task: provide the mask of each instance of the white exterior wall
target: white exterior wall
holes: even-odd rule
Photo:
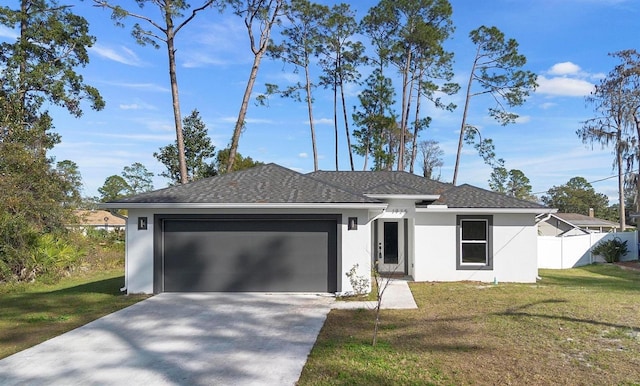
[[[493,270],[456,270],[456,263],[457,256],[456,251],[458,241],[456,237],[456,215],[461,213],[427,213],[421,212],[416,214],[415,225],[415,265],[413,278],[417,281],[473,281],[492,282],[496,280],[500,282],[535,282],[537,277],[537,229],[534,223],[534,214],[493,214]]]
[[[153,211],[148,210],[130,209],[128,213],[126,239],[125,243],[126,247],[125,264],[125,284],[128,294],[141,293],[145,293],[149,294],[153,293],[153,253],[154,215]],[[138,226],[137,221],[138,217],[148,217],[147,230],[138,230]]]
[[[129,209],[126,239],[126,251],[125,268],[127,293],[153,293],[154,225],[154,214],[342,214],[342,220],[339,224],[338,245],[343,247],[338,249],[338,282],[343,292],[353,291],[346,274],[354,265],[358,264],[358,275],[370,278],[371,248],[371,223],[368,209],[337,210],[305,209],[272,209],[258,210],[254,209],[230,210],[195,209],[191,210],[161,209]],[[147,230],[137,230],[137,217],[147,217]],[[358,230],[348,230],[348,217],[358,217]]]

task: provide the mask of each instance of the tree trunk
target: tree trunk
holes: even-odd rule
[[[312,100],[311,87],[309,69],[308,63],[305,68],[306,85],[307,99],[307,103],[310,126],[312,144],[314,164],[314,171],[318,171],[318,158],[316,142],[315,130],[313,118],[312,105]],[[306,59],[306,64],[308,61]]]
[[[244,127],[244,123],[246,115],[251,94],[254,86],[263,52],[258,52],[254,57],[254,59],[249,78],[244,94],[238,117],[234,130],[230,147],[229,158],[227,168],[227,172],[231,172],[233,169],[240,137]]]
[[[413,138],[412,139],[412,151],[410,163],[410,173],[414,174],[414,168],[415,162],[417,155],[417,143],[418,135],[420,127],[420,105],[421,83],[421,75],[418,79],[416,108],[416,109]]]
[[[411,58],[411,52],[410,49],[407,53],[406,65],[402,72],[402,95],[400,133],[399,138],[397,171],[401,171],[404,170],[405,139],[406,128],[406,124],[409,112],[408,109],[410,104],[409,99],[411,99],[407,96],[409,85],[409,77]]]
[[[21,53],[22,57],[19,66],[19,108],[19,121],[22,127],[26,126],[25,114],[26,106],[26,92],[27,92],[24,78],[26,73],[26,65],[27,67],[24,44],[25,45],[26,34],[28,27],[28,19],[29,15],[27,13],[29,0],[21,0],[20,23],[20,38],[19,42],[22,51]],[[6,129],[8,138],[12,136],[13,130],[13,124],[8,124]]]
[[[342,106],[345,129],[349,156],[351,171],[355,171],[353,157],[353,152],[351,143],[350,134],[348,123],[348,118],[346,108],[346,103],[345,98],[342,78],[340,78],[340,87]]]
[[[457,149],[456,159],[452,183],[455,186],[457,182],[461,153],[463,145],[464,134],[466,126],[466,121],[471,94],[471,89],[475,68],[477,60],[477,55],[471,70],[468,82],[466,94],[465,102],[460,130],[459,141]]]
[[[337,110],[337,81],[334,77],[333,92],[333,101],[334,123],[335,147],[335,170],[338,171],[339,169],[339,154],[338,156],[339,148],[338,133]]]
[[[184,143],[182,121],[180,107],[176,69],[175,50],[174,46],[173,25],[171,18],[171,14],[167,11],[165,15],[167,23],[167,45],[169,64],[169,72],[174,116],[174,120],[176,131],[176,137],[178,156],[180,177],[180,181],[183,185],[188,182],[188,178],[185,155],[185,147]]]
[[[261,60],[268,47],[270,38],[271,29],[274,23],[276,23],[283,0],[271,0],[265,9],[247,10],[248,14],[245,17],[245,25],[248,32],[251,45],[251,49],[254,55],[254,59],[249,78],[244,94],[237,121],[234,130],[231,141],[227,168],[227,172],[231,172],[234,166],[240,137],[244,128],[245,119],[251,94],[255,83]],[[271,9],[273,1],[277,4],[274,6],[273,13],[269,13],[269,19],[265,21],[260,27],[260,36],[257,46],[254,37],[252,27],[253,19],[260,11],[264,11],[268,13]],[[258,8],[262,8],[259,4]]]
[[[618,147],[617,151],[618,177],[619,201],[620,230],[623,232],[625,231],[626,223],[625,209],[624,194],[624,178],[622,162],[622,150]],[[618,139],[617,143],[620,144],[620,132],[618,132]]]

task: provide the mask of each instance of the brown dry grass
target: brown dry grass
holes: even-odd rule
[[[373,311],[334,310],[330,313],[300,378],[300,384],[360,384],[393,385],[397,384],[472,385],[623,385],[640,384],[640,272],[623,270],[614,266],[604,265],[561,271],[541,271],[543,279],[537,284],[500,284],[496,286],[476,283],[411,283],[411,289],[419,306],[419,310],[383,311],[378,346],[372,348]]]

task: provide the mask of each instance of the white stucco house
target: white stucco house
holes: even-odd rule
[[[187,292],[192,291],[263,291],[348,293],[353,290],[345,274],[357,264],[359,275],[369,275],[373,263],[377,263],[380,271],[400,273],[419,281],[535,282],[537,275],[537,233],[536,216],[555,211],[543,206],[467,185],[457,186],[427,179],[405,172],[338,172],[320,171],[305,175],[272,163],[254,168],[142,194],[103,204],[104,208],[127,209],[129,214],[126,235],[126,290],[130,293]]]

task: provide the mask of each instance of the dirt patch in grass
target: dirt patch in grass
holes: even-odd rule
[[[611,265],[600,265],[562,271],[541,270],[542,280],[537,284],[511,284],[487,285],[476,283],[411,283],[411,289],[419,306],[418,310],[383,310],[379,346],[371,347],[373,312],[366,310],[334,310],[330,313],[300,378],[300,384],[374,384],[378,385],[407,384],[459,385],[474,384],[637,384],[640,380],[640,272],[627,271]]]
[[[0,359],[85,324],[96,319],[137,302],[148,296],[123,296],[119,290],[124,284],[123,269],[116,269],[104,272],[92,272],[64,279],[55,284],[47,284],[29,283],[0,285]]]

